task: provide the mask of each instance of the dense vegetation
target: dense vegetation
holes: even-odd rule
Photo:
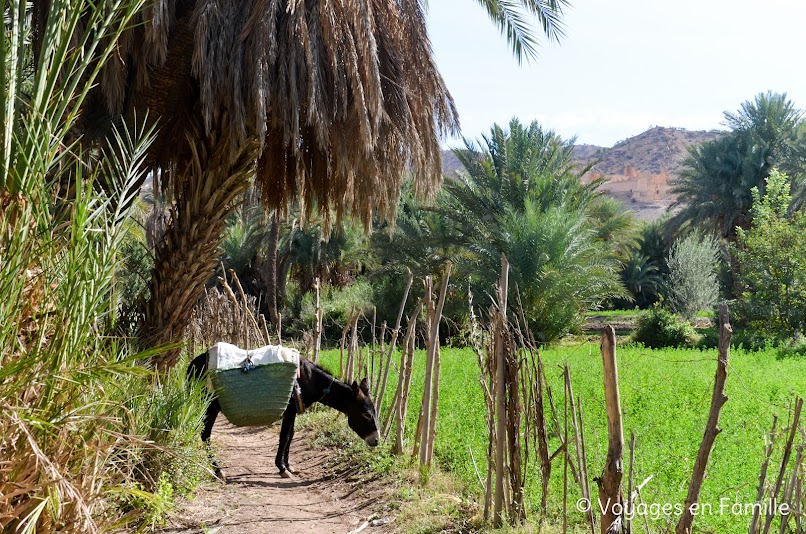
[[[782,415],[791,392],[804,391],[802,360],[787,357],[801,352],[806,311],[803,114],[783,94],[763,93],[725,117],[732,131],[693,150],[676,190],[685,204],[668,219],[640,225],[625,207],[601,194],[599,181],[587,182],[573,158],[573,143],[538,125],[514,120],[455,150],[465,170],[439,184],[439,135],[457,128],[456,109],[431,59],[427,38],[412,44],[406,35],[425,35],[421,3],[386,3],[401,27],[376,27],[399,63],[377,62],[378,47],[350,48],[340,34],[314,35],[337,45],[310,70],[340,83],[334,101],[314,98],[330,88],[305,88],[306,105],[293,89],[273,85],[285,72],[277,57],[296,54],[301,64],[312,58],[290,42],[279,53],[278,34],[255,22],[276,15],[276,26],[297,34],[305,10],[252,13],[241,30],[224,32],[210,24],[196,35],[205,53],[179,47],[183,39],[159,33],[161,10],[140,0],[21,2],[4,2],[0,222],[0,529],[90,532],[159,523],[177,493],[189,492],[205,475],[206,458],[197,437],[207,397],[204,389],[186,384],[180,367],[185,329],[205,288],[232,283],[284,339],[302,340],[314,323],[317,290],[324,308],[326,343],[337,341],[348,323],[362,314],[393,325],[408,270],[419,278],[454,267],[441,331],[443,343],[466,345],[472,313],[485,319],[505,256],[510,266],[509,298],[541,345],[549,368],[568,359],[591,426],[593,463],[600,464],[604,439],[600,371],[592,348],[550,349],[567,334],[579,333],[588,310],[653,308],[642,317],[636,340],[650,347],[712,345],[713,339],[695,333],[689,321],[722,299],[732,300],[738,343],[764,351],[735,353],[724,425],[703,498],[706,502],[729,490],[747,501],[759,461],[762,436],[773,412]],[[656,475],[646,499],[679,502],[702,425],[714,358],[698,351],[628,348],[622,353],[625,413],[639,440],[637,476]],[[469,350],[445,350],[437,460],[476,489],[470,450],[482,461],[487,437],[475,356]],[[236,48],[254,46],[252,30],[274,43],[268,56],[250,56],[238,74],[255,82],[244,97],[233,73],[217,76],[218,36]],[[507,37],[518,57],[534,54],[534,39],[510,3],[480,2]],[[552,39],[562,34],[562,0],[520,2]],[[736,528],[729,517],[704,520],[714,531]],[[382,78],[418,96],[385,95]],[[423,289],[416,285],[405,312],[410,312]],[[186,54],[182,69],[162,64]],[[370,76],[361,65],[383,66]],[[366,106],[346,96],[364,94]]]
[[[77,119],[70,106],[80,106],[101,66],[113,54],[115,37],[129,24],[142,2],[110,2],[104,11],[89,2],[56,2],[38,61],[63,67],[34,76],[27,64],[33,53],[26,45],[31,36],[26,2],[10,7],[11,27],[5,35],[6,57],[2,155],[3,180],[0,184],[0,507],[0,530],[27,532],[95,532],[139,524],[146,527],[161,520],[176,495],[191,490],[204,475],[203,456],[197,437],[207,396],[201,388],[187,386],[180,372],[157,376],[139,363],[154,352],[137,352],[121,331],[123,324],[118,312],[124,290],[117,277],[135,229],[133,211],[144,155],[154,136],[150,129],[116,130],[110,149],[90,154],[74,144],[72,129]],[[74,36],[81,36],[97,54],[84,56],[66,46]],[[77,177],[71,189],[63,187],[70,176]]]

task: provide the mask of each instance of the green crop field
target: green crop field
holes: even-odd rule
[[[618,349],[619,377],[626,443],[634,431],[636,442],[634,476],[637,483],[652,475],[641,496],[647,505],[682,504],[709,410],[716,363],[716,352],[685,349],[653,350],[629,346]],[[732,349],[726,391],[729,399],[722,411],[720,423],[723,432],[717,437],[699,502],[711,506],[694,520],[699,532],[739,532],[749,525],[750,516],[732,513],[734,503],[753,503],[765,444],[774,414],[779,415],[779,426],[786,425],[793,395],[806,393],[806,359],[778,359],[774,351],[754,352]],[[438,429],[435,454],[441,468],[451,471],[464,481],[469,491],[481,500],[482,489],[476,469],[483,479],[486,472],[486,423],[476,355],[471,349],[442,349],[442,378],[440,391]],[[607,435],[601,358],[597,344],[587,344],[543,350],[542,354],[562,425],[563,388],[560,365],[569,362],[575,395],[582,399],[590,477],[600,476],[607,448]],[[549,497],[551,521],[561,519],[563,463],[558,455],[552,467],[552,484]],[[422,391],[424,351],[417,352],[407,432],[414,427]],[[527,483],[528,502],[532,518],[540,499],[537,463],[532,452]],[[569,519],[583,523],[583,514],[573,509],[580,492],[570,480]],[[651,513],[658,517],[649,521],[654,531],[662,532],[678,518]],[[338,368],[338,352],[323,355],[324,364]],[[396,383],[393,369],[389,390],[393,390]],[[551,440],[552,451],[558,447],[558,439]],[[625,485],[628,466],[625,450]],[[386,393],[387,404],[393,392]],[[777,473],[777,465],[769,471]]]

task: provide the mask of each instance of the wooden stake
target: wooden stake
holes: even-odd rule
[[[767,473],[770,460],[776,439],[776,435],[777,415],[774,415],[772,429],[770,433],[770,440],[767,444],[765,455],[765,459],[762,465],[761,472],[759,476],[759,485],[757,491],[756,504],[753,508],[753,514],[749,534],[756,534],[758,529],[758,523],[760,516],[760,505],[764,495]]]
[[[571,420],[574,433],[574,440],[577,463],[579,467],[579,478],[578,482],[581,490],[582,497],[590,502],[590,495],[588,491],[587,480],[587,475],[583,458],[582,441],[580,437],[581,433],[577,421],[577,413],[578,409],[574,400],[574,396],[569,367],[566,363],[564,366],[564,378],[568,397],[570,401]],[[586,513],[589,523],[593,526],[593,507],[589,506]]]
[[[771,498],[777,502],[784,479],[791,454],[794,438],[798,428],[803,404],[803,399],[798,397],[795,402],[794,414],[793,419],[781,462],[779,473],[774,486],[771,490]],[[771,508],[767,513],[764,526],[763,533],[767,534],[773,519],[775,510]]]
[[[376,391],[378,384],[374,382],[377,341],[376,334],[377,308],[373,305],[373,316],[371,326],[371,333],[372,341],[370,350],[368,351],[369,365],[369,369],[367,378],[370,384],[370,391]]]
[[[385,353],[385,340],[387,328],[387,324],[386,321],[383,321],[381,327],[380,342],[379,347],[377,353],[379,361],[377,368],[377,375],[373,382],[374,383],[374,387],[373,391],[379,392],[382,378],[383,368],[383,360]]]
[[[431,381],[431,377],[433,370],[433,361],[430,349],[427,346],[426,361],[426,366],[423,390],[423,395],[420,408],[414,446],[414,456],[418,458],[421,466],[425,463],[422,448],[426,446],[423,439],[424,429],[429,428],[426,420],[430,412],[430,408],[426,409],[427,401],[430,407]],[[423,299],[423,303],[425,311],[425,322],[426,332],[430,332],[431,326],[431,320],[433,316],[433,286],[431,276],[427,276],[423,281],[425,293]],[[426,345],[429,340],[428,334],[426,334]]]
[[[542,494],[541,495],[541,517],[547,516],[547,497],[551,471],[551,462],[549,458],[546,422],[543,393],[543,369],[542,360],[538,352],[536,395],[535,402],[538,449],[540,461],[541,479]]]
[[[426,452],[426,465],[430,467],[432,461],[438,411],[439,390],[441,361],[439,329],[445,302],[452,268],[450,261],[446,266],[439,294],[437,306],[431,321],[429,337],[429,348],[432,352],[434,365],[432,381],[431,409],[429,417],[428,438],[428,446]]]
[[[429,421],[428,445],[427,452],[426,465],[430,468],[432,463],[433,453],[436,431],[436,425],[438,414],[439,388],[441,364],[441,353],[439,343],[438,336],[435,343],[436,346],[435,353],[431,411]]]
[[[702,482],[704,478],[708,460],[716,437],[722,431],[718,426],[721,409],[728,399],[724,392],[729,358],[730,340],[732,336],[732,328],[728,321],[727,305],[723,302],[719,308],[719,354],[710,410],[702,442],[695,462],[687,497],[685,501],[683,513],[676,527],[676,534],[690,534],[695,513],[691,508],[698,503]]]
[[[542,360],[538,362],[538,363],[541,368],[541,374],[543,378],[546,395],[549,400],[549,405],[554,425],[555,434],[560,442],[560,447],[549,457],[552,458],[559,452],[563,453],[567,460],[569,469],[576,484],[579,480],[574,464],[571,460],[567,445],[565,441],[555,405],[551,388],[548,383],[545,371],[542,367]]]
[[[795,514],[796,518],[796,530],[797,534],[803,534],[803,529],[802,520],[804,503],[802,490],[803,476],[802,476],[797,479],[796,496],[796,510]]]
[[[389,370],[391,366],[392,356],[395,349],[405,307],[413,281],[413,273],[408,269],[406,288],[400,304],[398,315],[396,321],[395,326],[392,332],[392,339],[388,351],[385,364],[383,367],[383,376],[377,402],[378,416],[380,416],[387,385]]]
[[[323,319],[323,309],[320,302],[320,280],[318,276],[314,283],[315,291],[316,306],[315,311],[315,327],[314,334],[315,338],[314,355],[314,363],[318,364],[321,350],[322,325]]]
[[[563,487],[563,534],[567,534],[567,519],[568,511],[567,506],[568,484],[568,465],[570,460],[567,449],[568,439],[569,441],[568,416],[568,396],[567,383],[564,388],[564,431],[563,446],[566,448],[564,456]]]
[[[616,342],[615,333],[612,326],[606,326],[603,332],[601,343],[601,351],[604,368],[604,382],[606,409],[608,421],[608,450],[606,462],[601,479],[597,480],[599,487],[599,493],[600,509],[604,510],[600,527],[601,534],[614,534],[621,531],[623,517],[614,512],[624,504],[621,494],[621,484],[623,473],[623,451],[624,445],[616,353]]]
[[[495,395],[497,412],[496,433],[496,461],[495,488],[493,512],[493,523],[496,528],[501,527],[503,519],[501,514],[504,494],[504,477],[506,469],[504,456],[506,443],[506,363],[505,358],[504,335],[506,324],[508,285],[509,264],[506,255],[501,255],[501,275],[498,298],[499,307],[496,322],[496,331],[495,352],[496,360],[495,371]]]
[[[586,453],[584,424],[581,400],[578,396],[577,401],[577,405],[579,424],[579,434],[581,455],[580,466],[580,479],[584,481],[585,494],[589,504],[591,501],[591,491],[589,481],[588,461]],[[588,518],[591,528],[592,534],[594,534],[596,529],[596,521],[593,506],[589,506],[588,511]]]
[[[423,400],[424,423],[422,427],[422,444],[420,452],[420,466],[429,466],[434,448],[430,438],[435,434],[436,421],[433,417],[436,413],[436,409],[431,408],[439,400],[434,398],[434,390],[438,387],[439,329],[450,277],[452,266],[449,262],[446,266],[436,307],[430,299],[430,294],[425,298],[428,305],[428,315],[429,327],[427,349],[427,362]],[[431,291],[431,284],[429,280],[427,291]]]
[[[355,374],[356,360],[358,350],[357,327],[359,316],[358,312],[354,311],[355,314],[353,318],[350,344],[348,351],[346,383],[351,384],[356,378]]]
[[[414,357],[415,342],[416,320],[422,306],[418,303],[415,313],[409,325],[409,329],[405,338],[404,348],[403,352],[407,355],[405,366],[402,370],[403,380],[401,390],[401,395],[398,403],[397,412],[397,429],[394,450],[395,454],[403,454],[404,447],[403,442],[409,395],[410,391]]]
[[[422,299],[419,299],[415,307],[414,314],[408,321],[408,325],[401,352],[401,361],[398,379],[398,383],[390,410],[387,413],[383,426],[383,435],[387,435],[391,428],[393,417],[397,414],[403,394],[406,378],[407,378],[410,385],[411,373],[411,364],[408,365],[409,369],[406,369],[409,344],[411,343],[412,359],[413,355],[414,336],[416,332],[416,322],[422,307]]]
[[[792,472],[790,481],[784,493],[781,503],[787,503],[791,511],[797,511],[797,503],[793,503],[792,499],[798,480],[799,469],[803,454],[803,443],[798,448]],[[787,523],[791,514],[781,514],[781,522],[779,532],[779,534],[785,534]]]
[[[344,379],[346,371],[344,357],[344,353],[346,345],[346,337],[351,325],[354,311],[353,311],[344,327],[342,333],[340,347],[340,378]]]
[[[626,530],[627,534],[631,534],[632,530],[633,493],[634,458],[635,440],[635,436],[634,432],[631,432],[630,451],[630,461],[628,481],[628,487],[626,507],[625,512],[626,512],[625,521]]]

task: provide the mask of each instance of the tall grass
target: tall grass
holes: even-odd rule
[[[0,138],[0,530],[8,532],[96,532],[143,518],[143,508],[154,509],[163,494],[179,480],[169,462],[196,457],[193,439],[200,425],[204,393],[199,390],[184,390],[181,376],[156,377],[136,363],[148,354],[132,354],[127,341],[116,335],[116,273],[126,233],[124,229],[151,135],[149,131],[115,133],[109,150],[87,150],[74,141],[77,115],[91,86],[114,49],[115,40],[142,6],[144,0],[113,0],[99,4],[83,0],[51,0],[37,58],[33,56],[30,3],[1,1],[6,24],[1,45],[5,64],[0,76],[4,92]]]

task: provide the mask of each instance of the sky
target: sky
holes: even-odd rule
[[[429,0],[428,25],[437,64],[458,107],[463,136],[476,140],[495,123],[506,124],[514,116],[525,122],[535,121],[567,138],[576,136],[578,143],[609,146],[657,125],[700,130],[723,129],[723,111],[734,111],[761,91],[785,92],[798,108],[806,108],[806,4],[805,0],[570,0],[572,5],[565,13],[566,36],[560,44],[550,43],[541,35],[539,58],[519,65],[502,35],[475,0]],[[461,139],[449,139],[445,146],[460,146]]]

